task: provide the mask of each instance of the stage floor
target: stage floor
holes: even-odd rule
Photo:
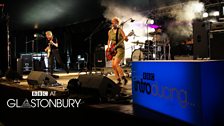
[[[101,71],[91,72],[72,72],[68,73],[68,74],[63,71],[57,70],[59,71],[54,72],[54,75],[58,77],[59,78],[55,78],[58,84],[59,84],[58,86],[54,86],[50,85],[43,87],[41,87],[41,89],[45,89],[54,90],[60,92],[66,91],[69,80],[73,79],[77,79],[79,76],[80,75],[97,75],[104,76],[108,78],[116,83],[116,80],[114,76],[111,72],[107,70],[106,73],[104,70],[104,73],[101,73]],[[36,90],[40,87],[33,87],[33,86],[28,84],[27,80],[28,74],[24,74],[20,80],[6,80],[6,78],[4,77],[0,79],[1,84],[3,84],[9,86],[20,88],[27,90]],[[129,75],[125,74],[127,77],[128,82],[126,86],[122,85],[123,92],[124,90],[127,94],[131,95],[131,77],[130,79]]]
[[[122,86],[122,92],[127,95],[120,99],[112,101],[104,102],[106,101],[100,102],[101,101],[93,102],[83,102],[80,106],[80,108],[70,109],[72,108],[62,109],[35,109],[14,109],[16,108],[11,109],[6,107],[6,99],[13,98],[18,98],[22,97],[31,96],[30,91],[37,90],[51,90],[62,93],[66,91],[69,80],[77,78],[82,74],[86,74],[86,72],[80,72],[82,73],[74,72],[66,73],[58,71],[54,74],[60,77],[56,79],[60,86],[50,86],[39,89],[35,89],[29,85],[28,86],[27,79],[28,75],[23,75],[23,79],[16,83],[13,81],[8,81],[4,78],[1,78],[0,83],[1,106],[0,115],[0,123],[7,125],[13,125],[17,124],[26,125],[30,125],[30,122],[34,122],[38,124],[42,124],[46,122],[49,124],[64,125],[73,123],[80,123],[84,124],[89,123],[102,124],[105,122],[112,124],[118,124],[122,123],[127,124],[142,124],[165,125],[186,125],[186,126],[190,125],[180,121],[169,117],[165,115],[149,110],[137,105],[133,104],[131,99],[132,89],[132,82],[131,77],[127,77],[128,81],[127,85]],[[113,81],[116,82],[115,78],[113,74],[109,74],[105,77],[107,77]],[[46,118],[54,118],[55,120],[50,121]],[[43,116],[39,118],[38,114]],[[101,74],[99,73],[91,73],[94,74]]]

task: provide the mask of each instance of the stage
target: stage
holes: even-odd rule
[[[81,96],[77,95],[67,95],[67,87],[69,80],[78,78],[81,75],[85,75],[90,73],[86,72],[71,72],[68,74],[60,71],[54,72],[59,78],[56,79],[58,86],[36,87],[30,86],[27,81],[28,75],[23,75],[23,79],[18,81],[11,81],[7,80],[3,77],[0,81],[1,107],[1,118],[0,122],[6,125],[19,125],[17,124],[26,125],[31,125],[34,121],[36,125],[45,123],[50,124],[58,124],[62,125],[80,123],[84,124],[89,123],[102,124],[106,121],[107,123],[114,124],[118,124],[122,123],[127,124],[146,124],[144,123],[159,125],[189,125],[189,124],[180,121],[154,111],[151,111],[132,103],[132,81],[131,77],[127,77],[128,81],[127,85],[122,85],[121,88],[122,96],[114,99],[101,100],[97,98],[90,98],[84,95]],[[24,100],[31,99],[81,99],[79,106],[74,108],[37,108],[13,108],[7,107],[7,99],[13,99],[22,100],[24,105]],[[32,91],[48,91],[48,97],[42,96],[33,96]],[[109,74],[106,76],[99,73],[93,73],[91,74],[95,75],[104,76],[115,82],[115,78],[113,74]],[[49,96],[51,92],[55,92],[54,96]],[[18,101],[17,105],[19,104],[22,103]],[[50,119],[54,119],[50,121]]]

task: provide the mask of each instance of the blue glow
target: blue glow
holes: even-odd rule
[[[215,64],[217,68],[217,63],[210,64],[203,66],[207,62],[193,62],[195,61],[189,62],[174,62],[150,61],[148,62],[132,62],[132,84],[133,102],[137,104],[141,105],[145,107],[162,113],[181,120],[195,125],[201,125],[203,116],[203,105],[208,103],[204,100],[202,105],[202,95],[204,95],[201,88],[205,85],[203,80],[209,80],[208,76],[209,76],[217,71],[213,69],[212,73],[206,72],[202,69],[211,68],[211,70]],[[224,79],[219,79],[218,77],[214,78],[220,83],[224,84]],[[220,69],[220,65],[223,69],[224,67],[223,63],[218,65]]]

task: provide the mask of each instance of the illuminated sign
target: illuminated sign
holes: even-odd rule
[[[223,71],[219,68],[224,68],[224,62],[209,62],[201,61],[203,62],[195,61],[186,61],[188,62],[180,61],[150,61],[146,62],[132,62],[132,84],[133,102],[142,106],[170,116],[183,121],[196,125],[201,125],[205,117],[203,112],[207,103],[206,101],[202,101],[204,94],[208,93],[204,91],[208,88],[202,86],[207,83],[209,79],[214,79],[218,80],[218,84],[222,83],[224,85],[224,76],[217,78],[216,73],[223,75]],[[211,71],[205,71],[212,67]],[[213,74],[212,77],[209,75]],[[224,89],[223,85],[222,88]]]

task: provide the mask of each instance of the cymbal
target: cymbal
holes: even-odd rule
[[[135,42],[131,42],[137,45],[140,44],[144,44],[144,42],[140,42],[139,41]]]
[[[152,33],[148,33],[148,34],[153,36],[154,35],[161,35],[161,33],[153,32]]]
[[[149,33],[148,34],[153,36],[154,35],[156,34],[153,32]]]

